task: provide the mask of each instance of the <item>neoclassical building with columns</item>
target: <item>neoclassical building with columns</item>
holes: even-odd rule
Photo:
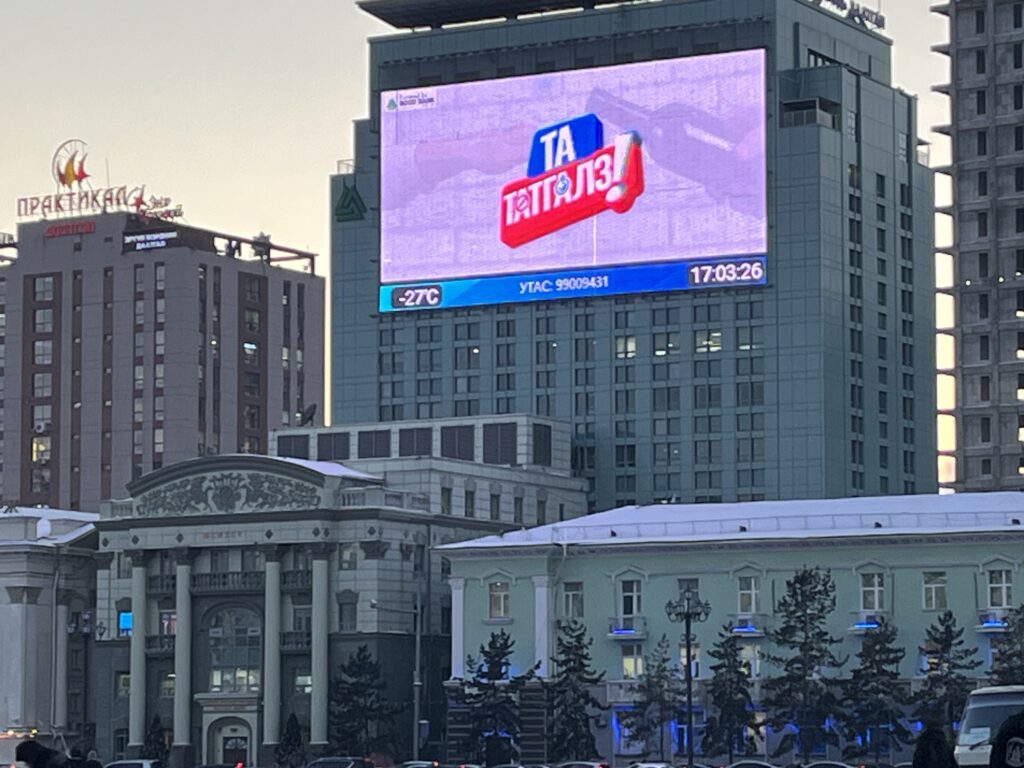
[[[423,612],[422,746],[428,749],[443,739],[443,681],[451,677],[450,646],[452,612],[447,563],[432,547],[521,527],[514,521],[512,493],[548,499],[574,517],[585,512],[584,484],[565,473],[424,456],[414,472],[405,463],[392,481],[385,460],[374,465],[374,474],[337,463],[255,455],[226,455],[197,458],[155,471],[129,484],[130,498],[103,503],[98,523],[97,618],[111,629],[97,643],[91,697],[96,721],[96,747],[105,758],[138,755],[156,716],[165,730],[173,766],[243,762],[249,765],[270,765],[286,719],[296,713],[313,754],[328,742],[328,698],[331,676],[356,648],[364,643],[381,662],[389,698],[399,704],[412,705],[414,610],[419,599]],[[441,508],[430,488],[474,488],[482,478],[493,496],[504,487],[509,498],[493,506],[494,515],[456,514],[451,504]],[[410,750],[412,707],[408,705],[397,722],[400,749]]]

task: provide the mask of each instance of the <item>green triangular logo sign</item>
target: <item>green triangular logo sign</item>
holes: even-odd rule
[[[388,101],[386,108],[389,110],[393,110],[397,108],[397,102],[393,98]]]
[[[334,210],[334,214],[336,223],[343,223],[363,220],[367,209],[366,205],[355,187],[345,185],[343,190],[336,203]]]

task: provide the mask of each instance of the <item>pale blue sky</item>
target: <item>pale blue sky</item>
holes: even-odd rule
[[[0,231],[15,231],[17,197],[53,192],[49,166],[53,150],[66,138],[79,138],[89,143],[89,171],[104,183],[108,162],[111,184],[146,183],[148,192],[166,195],[183,204],[189,223],[242,235],[266,231],[282,244],[328,253],[328,178],[338,159],[352,157],[352,121],[367,114],[367,36],[387,32],[389,28],[359,11],[352,0],[304,0],[292,3],[259,0],[180,0],[170,3],[141,3],[124,0],[0,0]],[[928,13],[929,0],[879,0],[889,18],[888,34],[895,40],[897,85],[921,97],[921,131],[946,120],[946,98],[928,92],[931,84],[947,79],[948,59],[929,53],[929,45],[945,38],[945,19]],[[942,159],[948,153],[943,145],[934,156]],[[326,274],[326,257],[317,270]]]

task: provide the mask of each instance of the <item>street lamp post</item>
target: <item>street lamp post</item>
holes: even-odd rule
[[[420,673],[421,661],[422,615],[422,595],[418,589],[416,595],[415,607],[411,610],[395,608],[381,605],[375,600],[370,601],[370,608],[396,613],[414,615],[414,659],[413,682],[413,720],[412,743],[412,760],[419,760],[419,754],[421,705],[421,696],[422,682]]]
[[[687,729],[686,733],[687,749],[687,768],[694,768],[694,744],[692,698],[692,644],[691,627],[693,622],[703,622],[709,617],[711,607],[709,602],[700,600],[698,593],[691,589],[686,589],[677,601],[669,601],[664,608],[669,620],[684,625],[684,639],[686,652],[685,679]]]

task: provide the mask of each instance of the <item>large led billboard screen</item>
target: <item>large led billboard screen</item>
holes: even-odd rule
[[[381,208],[380,311],[395,311],[759,284],[767,282],[765,51],[759,49],[381,93]]]

